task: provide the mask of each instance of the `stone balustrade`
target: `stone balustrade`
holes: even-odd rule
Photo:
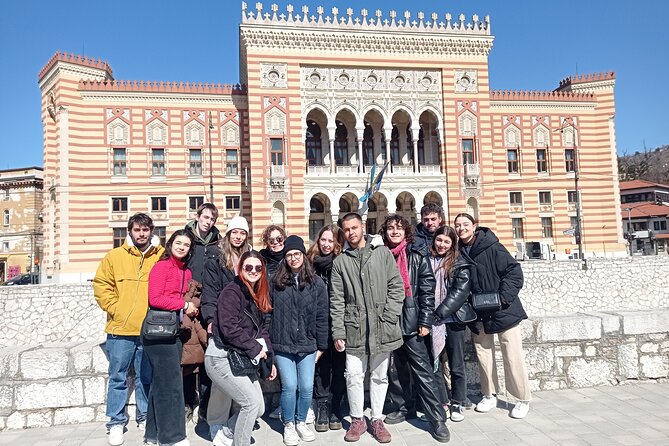
[[[669,376],[669,294],[669,256],[588,261],[588,271],[581,271],[578,262],[523,262],[526,283],[521,295],[530,318],[521,324],[532,390],[545,390],[602,385],[612,385],[641,380],[666,380]],[[104,314],[93,300],[91,284],[0,287],[0,307],[5,314],[9,311],[15,316],[7,319],[0,340],[0,430],[106,420],[105,412],[107,361],[104,351]],[[472,346],[469,340],[466,349],[468,379],[471,393],[475,394],[478,388],[478,369]],[[266,398],[276,400],[277,382],[265,385]],[[503,370],[500,366],[498,370],[503,393]]]

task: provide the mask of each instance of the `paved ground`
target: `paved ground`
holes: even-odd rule
[[[537,392],[534,397],[528,417],[523,420],[510,419],[505,403],[499,403],[497,409],[487,414],[480,414],[470,410],[465,412],[465,421],[458,423],[448,423],[452,434],[450,445],[484,446],[495,445],[625,445],[669,445],[669,383],[663,384],[650,383],[637,385]],[[27,446],[33,445],[56,446],[74,445],[101,446],[108,444],[103,423],[88,424],[16,431],[0,432],[0,445],[12,445]],[[427,432],[427,424],[414,420],[388,428],[393,436],[392,445],[419,446],[437,444]],[[254,432],[255,446],[266,446],[283,445],[278,421],[261,422],[261,430]],[[316,441],[309,446],[340,445],[346,444],[343,439],[344,430],[316,434]],[[210,444],[199,428],[190,424],[188,436],[193,446]],[[140,445],[142,441],[141,433],[132,425],[126,435],[125,445]],[[357,445],[364,446],[379,444],[367,433]]]

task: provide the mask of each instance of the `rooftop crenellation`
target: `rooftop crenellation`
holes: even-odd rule
[[[71,53],[57,51],[39,72],[38,79],[42,79],[45,74],[59,61],[67,62],[71,63],[104,70],[108,73],[110,77],[113,77],[113,73],[109,64],[103,60]]]
[[[575,84],[593,82],[609,80],[615,79],[615,71],[610,71],[608,72],[595,73],[583,74],[577,74],[569,76],[564,79],[560,81],[558,89],[559,89]]]
[[[411,11],[406,11],[399,17],[396,10],[390,10],[388,16],[384,18],[383,11],[376,9],[373,14],[366,9],[362,9],[359,16],[354,17],[354,10],[348,7],[344,14],[336,7],[331,8],[330,15],[326,15],[325,8],[319,6],[313,11],[306,5],[301,7],[301,12],[296,11],[292,4],[287,4],[285,12],[279,13],[279,6],[275,3],[271,4],[270,11],[264,11],[262,2],[255,3],[255,12],[249,9],[246,2],[242,2],[242,24],[274,25],[328,29],[383,31],[394,31],[424,33],[459,34],[490,35],[490,19],[488,15],[481,21],[478,15],[473,15],[471,21],[467,23],[464,13],[455,17],[448,13],[442,19],[435,11],[427,16],[422,10],[413,17]]]
[[[95,81],[94,80],[80,80],[78,87],[80,91],[104,91],[137,92],[174,93],[197,94],[223,94],[227,95],[246,94],[247,91],[245,85],[235,84],[223,84],[187,82],[178,82],[123,80]]]

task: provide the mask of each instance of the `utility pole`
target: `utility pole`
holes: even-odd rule
[[[209,177],[210,183],[210,203],[214,203],[214,194],[213,173],[213,164],[212,149],[211,132],[214,127],[213,124],[211,111],[209,111],[208,139],[209,139]]]

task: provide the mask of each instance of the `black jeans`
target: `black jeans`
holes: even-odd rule
[[[398,405],[398,410],[407,413],[415,410],[418,402],[428,421],[446,421],[446,415],[439,397],[439,386],[435,376],[431,348],[431,341],[429,336],[423,337],[413,335],[404,337],[404,345],[393,352],[393,359],[397,374],[389,378],[389,393],[394,402]]]
[[[464,352],[465,335],[466,325],[455,323],[448,323],[446,327],[447,334],[445,348],[450,371],[451,382],[450,397],[452,401],[461,404],[466,400],[467,392],[467,387]]]
[[[172,341],[158,342],[143,341],[145,353],[149,359],[153,368],[153,380],[150,388],[148,406],[145,439],[150,440],[156,440],[162,444],[176,443],[186,438],[183,385],[181,367],[182,343],[178,338]]]
[[[322,355],[316,365],[315,369],[313,393],[314,397],[317,401],[327,401],[332,397],[333,406],[341,403],[342,399],[346,392],[346,383],[344,374],[346,362],[346,353],[336,351],[332,342],[329,347]]]

